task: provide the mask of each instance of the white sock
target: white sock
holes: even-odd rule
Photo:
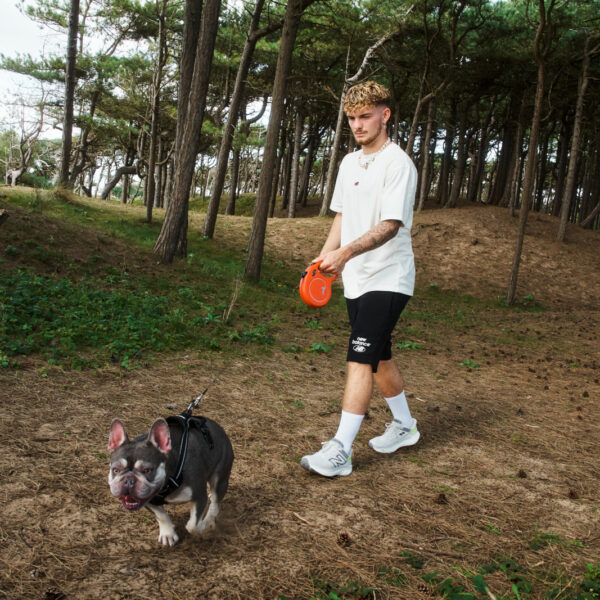
[[[394,420],[399,421],[409,428],[412,424],[413,420],[408,406],[404,391],[403,391],[398,395],[391,398],[385,398],[393,415]]]
[[[339,426],[334,438],[341,442],[346,453],[350,454],[353,442],[357,435],[364,417],[364,415],[359,415],[347,412],[342,410]]]

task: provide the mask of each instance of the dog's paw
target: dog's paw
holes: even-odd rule
[[[215,528],[216,524],[215,518],[208,515],[205,519],[199,522],[195,529],[195,534],[201,535]]]
[[[170,547],[175,545],[179,540],[178,536],[174,529],[169,531],[161,531],[159,534],[158,540],[161,545]]]
[[[190,518],[190,519],[185,526],[185,528],[188,532],[189,534],[193,535],[197,533],[197,527],[196,522],[194,519]]]

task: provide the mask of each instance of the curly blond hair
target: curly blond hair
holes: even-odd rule
[[[377,106],[382,105],[390,107],[390,92],[386,87],[374,81],[367,81],[350,87],[347,91],[343,101],[343,109],[346,114],[354,112],[368,106]]]

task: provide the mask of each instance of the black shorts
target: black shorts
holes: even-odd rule
[[[367,293],[355,299],[346,299],[347,308],[352,331],[350,336],[347,357],[347,361],[371,365],[373,373],[377,372],[379,360],[390,360],[392,356],[391,351],[391,334],[398,320],[410,297],[401,293],[382,291],[376,291]]]

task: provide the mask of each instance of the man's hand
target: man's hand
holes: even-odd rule
[[[319,270],[325,273],[335,274],[340,275],[346,263],[351,259],[364,253],[377,248],[381,246],[395,236],[402,224],[399,220],[384,220],[372,228],[360,237],[352,242],[342,247],[332,250],[327,251],[327,243],[320,255],[314,259],[311,264],[322,261]]]
[[[335,275],[341,275],[342,272],[346,263],[350,258],[347,247],[341,248],[321,254],[313,260],[311,264],[322,261],[319,270],[324,273]]]

